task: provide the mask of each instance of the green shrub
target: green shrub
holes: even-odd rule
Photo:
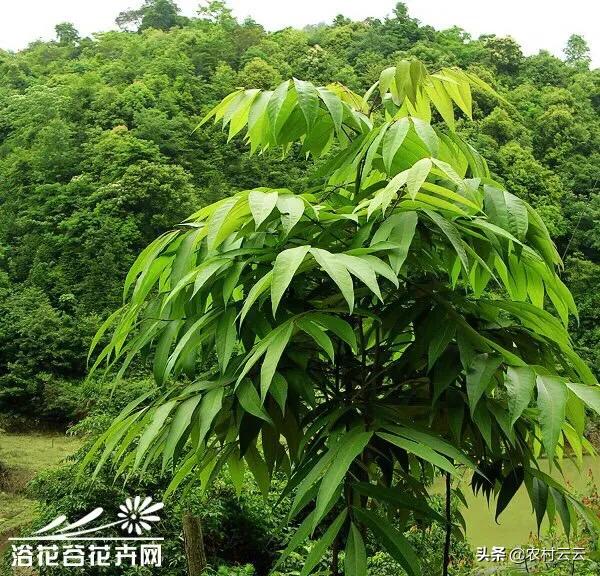
[[[256,486],[251,475],[247,474],[239,497],[227,476],[219,479],[209,493],[203,495],[196,489],[177,494],[166,503],[157,529],[164,538],[162,575],[179,576],[186,572],[186,560],[184,556],[181,520],[184,512],[191,512],[201,518],[206,551],[212,574],[237,576],[268,573],[276,554],[285,544],[285,535],[278,527],[287,509],[285,501],[277,507],[277,493],[283,486],[276,483],[274,492],[266,501]],[[104,468],[92,482],[88,476],[79,476],[79,462],[99,433],[105,430],[112,420],[110,413],[106,414],[105,397],[101,396],[97,406],[101,413],[91,415],[69,431],[86,438],[85,446],[60,468],[43,472],[27,485],[27,495],[39,502],[37,519],[25,531],[30,534],[63,513],[72,521],[97,507],[103,507],[108,518],[116,517],[118,507],[127,497],[135,495],[150,496],[159,502],[171,478],[153,467],[129,479],[127,485],[113,481],[112,471]],[[113,410],[121,410],[120,404],[128,402],[132,388],[115,389]],[[115,567],[100,573],[109,576],[140,574],[141,569]],[[47,568],[45,574],[52,576],[71,576],[72,568]],[[97,568],[87,567],[78,572],[84,576],[96,574]],[[11,555],[6,553],[4,561],[7,568]],[[141,381],[131,386],[146,386],[147,382]]]

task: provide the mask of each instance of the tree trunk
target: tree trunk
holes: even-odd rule
[[[200,518],[186,511],[183,516],[183,528],[185,552],[188,566],[188,570],[189,576],[200,576],[207,566],[201,523]]]
[[[340,543],[339,534],[335,539],[333,543],[331,569],[331,576],[339,576],[339,559]]]
[[[448,572],[450,559],[451,533],[452,528],[451,505],[451,477],[449,473],[446,473],[446,528],[443,563],[443,576],[448,576]]]

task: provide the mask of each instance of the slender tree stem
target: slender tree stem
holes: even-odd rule
[[[340,543],[339,534],[335,539],[333,543],[332,551],[331,572],[331,576],[339,576],[339,559]]]
[[[446,473],[446,524],[446,528],[443,563],[443,576],[448,576],[448,572],[450,559],[451,531],[452,522],[451,511],[451,477],[449,473]]]

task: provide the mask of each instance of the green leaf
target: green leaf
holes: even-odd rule
[[[319,93],[312,83],[300,80],[295,78],[293,79],[298,98],[298,102],[306,121],[307,127],[309,131],[315,123],[318,116],[319,106]]]
[[[391,124],[387,131],[383,140],[382,154],[385,167],[388,174],[390,173],[393,160],[395,156],[402,144],[407,134],[410,127],[409,119],[405,117]]]
[[[397,434],[426,445],[452,459],[459,463],[464,465],[474,470],[477,468],[475,464],[464,452],[438,436],[410,427],[402,426],[404,427],[386,425],[385,428],[392,431]]]
[[[279,195],[277,202],[277,207],[281,215],[282,226],[286,237],[302,217],[304,213],[304,203],[301,198],[291,195]]]
[[[315,515],[313,522],[314,529],[320,521],[331,499],[336,493],[341,486],[351,464],[363,451],[369,442],[373,433],[359,430],[351,430],[344,435],[332,449],[336,451],[336,454],[332,461],[331,465],[325,474],[321,482],[316,500]]]
[[[415,163],[408,171],[406,183],[408,193],[413,200],[414,200],[417,193],[425,181],[431,170],[432,166],[432,162],[430,158],[422,158]]]
[[[367,573],[367,560],[366,551],[363,539],[359,530],[354,523],[351,522],[346,544],[344,563],[344,572],[345,576],[365,576]]]
[[[195,259],[195,252],[198,242],[203,239],[205,230],[201,229],[197,229],[184,235],[183,239],[178,249],[172,264],[171,273],[171,283],[176,285],[178,281],[186,275],[194,265]]]
[[[568,539],[570,537],[571,525],[571,516],[568,503],[562,492],[553,487],[550,487],[550,493],[552,496],[563,525],[566,534]]]
[[[160,236],[144,249],[137,258],[127,274],[124,284],[123,295],[123,300],[125,303],[130,288],[134,281],[138,278],[138,284],[140,284],[144,277],[148,272],[153,261],[163,250],[163,249],[179,235],[179,231],[171,231]]]
[[[452,99],[468,118],[472,118],[472,98],[469,80],[465,74],[460,70],[444,68],[443,71],[443,77],[444,87]]]
[[[346,267],[351,274],[358,278],[378,297],[380,301],[384,301],[382,297],[376,277],[375,271],[368,261],[355,256],[344,254],[338,254],[337,257]]]
[[[425,87],[427,94],[438,111],[450,129],[455,131],[454,110],[452,105],[452,101],[442,82],[438,78],[432,77],[430,79],[430,84],[426,85]]]
[[[325,352],[333,364],[334,361],[334,350],[332,341],[322,328],[316,323],[312,321],[308,318],[304,317],[296,321],[296,325],[312,338]]]
[[[236,315],[236,308],[230,307],[222,314],[217,325],[215,340],[215,347],[221,372],[225,373],[230,359],[234,349],[237,337],[237,333],[235,321]]]
[[[358,349],[357,345],[356,336],[350,324],[339,317],[322,313],[310,313],[309,317],[328,330],[332,332],[349,345],[352,351],[356,354]]]
[[[213,311],[202,316],[191,325],[180,338],[175,348],[171,354],[167,363],[163,379],[167,379],[177,364],[190,348],[196,351],[198,342],[197,339],[202,336],[202,330],[208,326],[209,327],[217,314]],[[209,333],[208,330],[205,334]]]
[[[243,489],[244,481],[244,460],[240,458],[238,454],[237,455],[235,450],[229,457],[227,463],[231,479],[238,498],[240,497]]]
[[[269,287],[272,280],[272,271],[269,271],[252,286],[244,302],[244,304],[240,313],[240,325],[252,306],[256,301]]]
[[[262,364],[260,380],[261,396],[261,400],[264,402],[272,380],[282,355],[290,340],[294,327],[293,323],[289,322],[282,328],[270,342]]]
[[[333,254],[325,250],[316,248],[310,248],[310,251],[319,265],[331,278],[338,287],[348,304],[351,313],[354,307],[354,291],[352,279],[345,265],[339,259],[337,254]]]
[[[466,191],[465,183],[456,171],[454,167],[450,164],[442,160],[436,158],[432,158],[433,163],[443,174],[445,176],[456,186],[458,190],[462,191]]]
[[[523,482],[524,478],[524,472],[522,467],[518,467],[511,470],[505,478],[503,479],[501,488],[497,500],[497,504],[495,516],[495,520],[497,521],[500,514],[504,511],[519,489]]]
[[[394,445],[407,451],[430,463],[439,468],[452,474],[456,474],[457,470],[448,459],[433,450],[427,446],[400,436],[390,434],[378,431],[377,436],[378,436]]]
[[[198,266],[194,272],[195,276],[193,292],[192,293],[192,297],[196,295],[212,277],[231,261],[226,258],[208,259]],[[180,286],[177,286],[171,293],[163,305],[163,310],[166,303],[172,298],[173,298]],[[186,279],[181,279],[183,283]]]
[[[456,326],[448,317],[441,317],[441,327],[438,328],[433,335],[429,343],[428,352],[428,370],[430,370],[447,347],[454,337],[456,330]]]
[[[391,202],[396,196],[400,188],[406,184],[409,172],[407,169],[393,177],[383,190],[380,190],[368,203],[367,220],[370,220],[372,214],[381,208],[382,213],[384,213]]]
[[[171,411],[176,405],[176,401],[173,400],[159,406],[154,413],[149,425],[140,438],[136,452],[134,467],[134,470],[138,468],[143,458],[149,450],[150,446],[162,430],[164,424]]]
[[[372,240],[371,245],[376,244],[381,241],[389,241],[399,246],[390,253],[390,263],[394,272],[398,274],[402,266],[405,261],[415,234],[418,218],[417,212],[412,211],[393,214],[387,218],[375,233]]]
[[[250,470],[253,475],[265,501],[268,496],[270,485],[270,476],[268,468],[255,445],[251,444],[248,448],[244,456]]]
[[[496,371],[503,361],[500,356],[484,353],[476,356],[471,363],[466,372],[466,379],[467,391],[471,413],[473,415],[479,401],[488,387]]]
[[[528,212],[526,204],[522,200],[506,191],[485,184],[484,189],[485,194],[484,199],[485,211],[490,221],[500,227],[512,233],[518,240],[523,241],[527,233],[528,227]]]
[[[278,192],[276,191],[266,193],[259,190],[251,190],[248,196],[248,200],[251,212],[255,221],[256,229],[266,220],[276,206],[278,198]]]
[[[330,547],[333,541],[339,532],[347,516],[347,510],[343,509],[325,532],[319,541],[313,545],[307,557],[304,565],[300,574],[300,576],[307,576],[317,565],[325,553]]]
[[[266,109],[267,115],[273,136],[277,138],[278,132],[278,125],[280,122],[281,113],[288,94],[289,85],[289,81],[286,80],[280,84],[273,92],[271,97],[268,102]]]
[[[198,463],[194,453],[192,452],[178,469],[164,493],[163,498],[166,500],[181,484],[185,479],[189,477],[192,471],[197,465]]]
[[[549,492],[547,484],[535,477],[533,477],[531,487],[530,498],[536,514],[536,520],[538,528],[538,534],[546,511],[548,500],[548,496]]]
[[[207,222],[208,235],[207,240],[208,246],[211,250],[217,247],[223,240],[218,238],[220,230],[232,210],[240,200],[240,196],[234,196],[221,203],[211,215]]]
[[[269,392],[275,400],[279,406],[283,415],[285,415],[286,402],[288,393],[288,384],[284,377],[280,373],[276,372],[273,377],[272,383]]]
[[[518,367],[509,366],[506,373],[505,384],[508,394],[508,403],[511,420],[512,427],[527,407],[531,401],[536,381],[536,376],[534,370],[528,366]]]
[[[318,87],[317,90],[321,99],[322,99],[330,114],[336,130],[339,133],[341,129],[343,117],[343,108],[342,103],[338,97],[332,92],[326,88]]]
[[[155,352],[153,364],[153,373],[155,381],[159,386],[164,383],[165,371],[171,348],[184,321],[182,320],[173,320],[169,322],[159,338]]]
[[[395,78],[396,67],[388,67],[380,73],[379,83],[379,87],[380,93],[382,100],[385,95],[390,89]],[[398,102],[394,102],[398,105],[401,104]]]
[[[577,383],[567,382],[566,384],[569,389],[591,409],[600,415],[600,386],[585,385]]]
[[[429,210],[425,210],[425,212],[441,230],[451,243],[455,250],[465,271],[469,272],[469,264],[467,255],[463,245],[463,241],[456,227],[436,212]]]
[[[310,249],[310,246],[300,246],[288,249],[281,252],[277,255],[273,269],[271,285],[271,299],[273,316],[275,317],[277,309],[282,297],[299,267]]]
[[[576,396],[571,389],[568,398],[566,408],[566,417],[576,431],[579,437],[583,437],[585,429],[586,409],[584,402],[580,398]]]
[[[375,273],[387,279],[397,288],[399,288],[399,281],[397,276],[389,265],[388,265],[379,258],[378,257],[366,254],[358,257],[368,263]]]
[[[402,566],[409,576],[420,576],[421,572],[419,560],[406,538],[395,528],[391,525],[387,519],[371,511],[358,508],[354,508],[353,512],[356,518],[368,526],[379,542],[396,561]]]
[[[238,89],[225,97],[225,98],[209,111],[207,115],[201,120],[198,126],[199,127],[203,125],[214,116],[216,122],[222,118],[225,112],[229,107],[235,100],[240,98],[242,93],[243,93],[243,89]]]
[[[267,422],[272,424],[272,420],[264,408],[262,402],[256,389],[252,382],[249,378],[244,378],[236,389],[236,394],[243,409],[250,414]]]
[[[251,154],[258,149],[265,148],[269,141],[269,121],[266,111],[268,103],[272,95],[272,91],[261,91],[257,97],[253,102],[248,115],[248,127],[247,132],[251,147]]]
[[[476,428],[483,438],[488,448],[492,449],[492,420],[490,411],[488,408],[487,402],[479,402],[472,417],[475,424],[476,424]]]
[[[329,450],[314,463],[314,460],[309,461],[310,467],[302,467],[294,476],[290,482],[297,483],[297,489],[290,513],[291,518],[301,509],[301,504],[303,500],[312,489],[316,494],[316,483],[325,471],[337,453],[335,450]]]
[[[443,516],[426,504],[425,499],[412,497],[404,493],[397,487],[392,487],[388,488],[383,486],[363,482],[352,485],[353,489],[360,494],[367,496],[380,502],[384,502],[400,509],[414,511],[428,518],[433,519],[443,524],[447,522]]]
[[[411,119],[415,129],[415,131],[420,139],[425,145],[432,156],[437,156],[439,153],[439,139],[435,131],[428,122],[414,116]]]
[[[169,427],[169,431],[162,454],[163,458],[162,469],[164,472],[172,460],[175,452],[176,447],[191,422],[192,416],[201,399],[201,395],[196,395],[181,403],[177,409],[171,422]]]
[[[288,558],[290,554],[300,547],[302,543],[306,540],[311,532],[312,525],[312,521],[314,514],[312,511],[302,522],[296,531],[290,539],[287,546],[278,559],[273,568],[275,570]]]
[[[87,358],[88,363],[94,350],[102,337],[111,326],[116,322],[119,317],[123,314],[125,307],[120,307],[111,314],[109,316],[102,324],[96,333],[91,342],[88,353]]]
[[[403,60],[398,62],[395,68],[395,74],[394,83],[390,86],[393,95],[395,94],[396,98],[395,103],[400,106],[404,101],[407,96],[411,99],[409,100],[414,101],[414,89],[410,75],[410,62],[406,60]]]
[[[223,285],[223,302],[226,307],[235,289],[238,285],[241,274],[246,265],[246,262],[234,262],[228,270],[226,275],[224,276]]]
[[[259,94],[260,90],[256,89],[245,90],[244,95],[232,116],[229,125],[228,141],[230,140],[243,129],[247,122],[250,108],[255,98]]]
[[[202,444],[204,441],[216,416],[222,408],[223,394],[223,387],[219,386],[208,391],[202,398],[198,412],[198,419],[200,423],[197,435],[197,440],[198,444]]]
[[[363,167],[361,173],[361,178],[367,177],[370,173],[373,165],[373,161],[378,153],[381,143],[386,133],[389,124],[384,124],[378,128],[378,132],[376,136],[368,147],[364,160]],[[372,133],[376,133],[375,131]]]
[[[550,462],[554,459],[555,451],[561,432],[561,428],[565,419],[567,396],[567,388],[564,381],[559,376],[538,375],[536,380],[538,393],[537,400],[537,405],[540,410],[540,422],[542,434],[542,441]]]

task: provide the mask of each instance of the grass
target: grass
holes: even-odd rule
[[[38,472],[57,466],[68,456],[74,453],[80,445],[79,439],[57,434],[12,434],[0,433],[0,552],[6,544],[8,537],[33,520],[35,514],[36,502],[30,499],[24,494],[25,486]]]
[[[24,468],[33,474],[59,464],[62,460],[76,451],[80,444],[80,439],[58,434],[6,434],[0,434],[0,461],[9,468]]]
[[[35,513],[35,501],[29,499],[18,494],[12,494],[1,492],[0,495],[0,545],[4,539],[3,535],[11,534],[15,532],[21,527],[29,523],[34,519]]]

